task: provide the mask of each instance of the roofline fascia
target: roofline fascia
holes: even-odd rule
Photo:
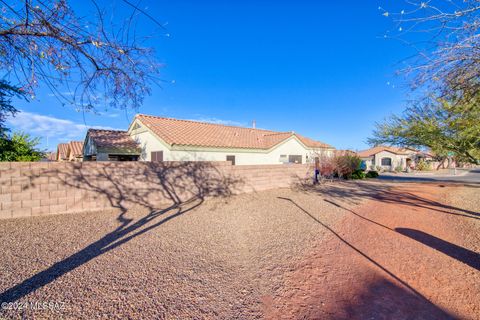
[[[138,121],[141,125],[142,123],[142,127],[147,128],[145,129],[149,132],[156,138],[165,146],[170,150],[172,150],[173,146],[173,145],[168,144],[165,140],[160,137],[150,128],[139,119],[136,117],[132,122],[131,127],[135,121]],[[130,129],[130,126],[128,131],[127,131],[129,135],[133,139]]]
[[[170,151],[196,151],[217,152],[221,152],[244,153],[261,153],[268,154],[288,141],[294,137],[292,136],[285,139],[278,143],[272,147],[267,149],[255,148],[239,148],[217,147],[212,147],[190,145],[186,145],[172,144]],[[298,137],[293,138],[298,141],[306,150],[312,151],[316,151],[317,149],[334,150],[333,148],[313,148],[305,146],[301,141],[299,141]]]

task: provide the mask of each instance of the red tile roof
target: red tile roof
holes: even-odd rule
[[[57,152],[58,158],[56,159],[65,159],[67,158],[68,144],[69,143],[59,143],[57,147]]]
[[[410,154],[416,151],[410,149],[394,147],[382,146],[377,146],[372,148],[371,148],[357,153],[359,157],[363,158],[370,157],[380,152],[385,151],[400,155],[406,155]]]
[[[139,146],[129,135],[127,131],[115,130],[89,129],[87,134],[95,144],[97,148],[112,149],[118,149],[139,150]]]
[[[313,148],[332,148],[331,146],[322,142],[316,141],[293,132],[278,132],[267,130],[216,124],[187,120],[183,120],[153,116],[139,114],[135,117],[157,135],[157,136],[170,145],[183,145],[207,147],[226,148],[268,149],[293,136],[297,138],[308,147]]]
[[[70,141],[68,145],[69,155],[71,154],[72,155],[75,157],[77,157],[82,156],[83,152],[83,142],[81,141]]]

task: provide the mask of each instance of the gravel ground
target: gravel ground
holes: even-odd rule
[[[132,211],[122,215],[111,212],[41,217],[0,221],[0,300],[21,303],[57,303],[53,308],[1,309],[0,318],[73,319],[259,319],[448,319],[453,318],[480,319],[480,201],[478,185],[425,184],[372,182],[336,183],[329,185],[298,190],[280,189],[187,203],[177,208],[169,208],[151,213]]]
[[[334,200],[348,214],[335,224],[330,226],[332,232],[307,256],[297,268],[286,275],[285,285],[276,295],[271,303],[272,308],[266,317],[272,319],[402,319],[480,319],[480,185],[437,184],[389,184],[370,183],[359,185],[358,189],[350,190],[348,198],[332,189],[317,189],[322,196],[329,195],[328,201]],[[351,209],[343,205],[362,198],[367,200]],[[328,225],[322,218],[318,222]]]
[[[129,212],[119,220],[119,215],[114,213],[64,215],[0,221],[0,249],[2,256],[0,263],[0,301],[25,303],[54,302],[59,309],[29,310],[0,310],[0,315],[9,318],[81,318],[85,319],[166,318],[207,318],[250,319],[261,318],[265,311],[263,305],[283,286],[283,276],[287,271],[295,269],[301,258],[325,237],[326,231],[321,229],[287,200],[278,197],[299,201],[308,208],[329,212],[328,222],[333,223],[344,214],[335,206],[320,200],[317,194],[281,189],[257,193],[240,195],[224,199],[211,199],[201,203],[193,202],[177,208],[149,215],[139,212]],[[122,222],[129,226],[118,232],[114,231]]]

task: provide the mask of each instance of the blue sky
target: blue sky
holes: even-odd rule
[[[185,1],[159,1],[143,0],[142,7],[167,26],[150,44],[154,46],[159,60],[165,64],[161,71],[162,87],[153,87],[153,94],[146,99],[139,113],[247,126],[256,119],[257,127],[281,131],[294,131],[315,139],[329,143],[340,149],[364,149],[366,139],[371,133],[374,123],[393,113],[403,110],[408,91],[402,78],[394,75],[399,62],[410,54],[409,49],[397,41],[382,39],[385,32],[393,27],[391,20],[382,16],[379,5],[388,9],[388,1]],[[86,128],[91,126],[126,129],[134,113],[100,109],[101,115],[87,114],[85,118],[70,107],[63,107],[44,88],[40,88],[33,102],[18,101],[16,105],[24,112],[9,122],[12,127],[42,137],[42,147],[48,148],[53,150],[58,142],[74,139],[83,140]],[[150,23],[142,23],[139,31],[148,34],[156,27]]]

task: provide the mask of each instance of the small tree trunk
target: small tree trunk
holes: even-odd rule
[[[446,158],[443,158],[439,163],[439,164],[436,169],[437,171],[444,165]]]

